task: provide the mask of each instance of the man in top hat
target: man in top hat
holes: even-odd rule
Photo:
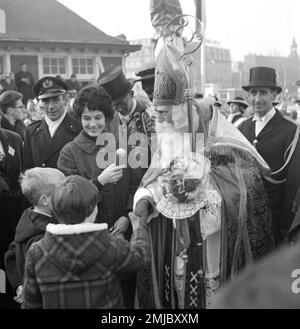
[[[127,156],[131,155],[135,153],[137,159],[148,153],[148,164],[150,161],[150,147],[149,143],[151,135],[154,130],[153,121],[148,110],[148,105],[135,98],[132,89],[134,85],[134,81],[126,78],[121,67],[112,67],[101,75],[97,82],[111,95],[113,108],[115,112],[115,116],[108,125],[108,129],[116,138],[119,144],[116,148],[120,148],[120,141],[126,141],[135,133],[139,133],[146,137],[142,142],[143,146],[135,147],[131,145],[127,145]],[[128,211],[132,210],[133,202],[133,197],[148,166],[144,167],[131,168],[130,163],[128,163],[128,167],[129,181],[129,185],[127,190],[129,194]],[[128,308],[133,308],[136,282],[134,278],[130,278],[123,292],[125,306]],[[128,136],[123,135],[125,130]]]
[[[23,163],[25,170],[35,167],[46,167],[57,168],[57,162],[59,154],[64,145],[73,140],[79,133],[82,129],[80,122],[69,112],[66,111],[66,105],[65,94],[67,90],[67,86],[62,80],[52,77],[44,77],[37,82],[34,87],[34,92],[39,102],[39,104],[44,110],[44,119],[34,122],[26,127],[25,133]]]
[[[136,82],[141,81],[142,87],[143,89],[147,94],[151,102],[153,100],[154,82],[155,73],[155,69],[154,64],[149,64],[136,73],[136,77],[137,76],[141,78],[135,80]]]
[[[134,93],[132,89],[134,86],[135,81],[132,79],[126,79],[121,67],[113,67],[102,74],[98,80],[99,85],[101,85],[108,93],[111,96],[113,108],[118,114],[119,119],[121,124],[127,125],[128,129],[128,133],[135,132],[140,132],[150,136],[151,130],[147,130],[147,126],[150,121],[150,117],[146,110],[148,106],[134,97]]]
[[[299,131],[296,125],[290,121],[285,119],[271,102],[275,101],[277,95],[281,92],[282,88],[276,84],[276,73],[273,68],[265,67],[255,67],[250,69],[250,76],[249,85],[241,87],[248,92],[251,105],[255,111],[255,115],[240,124],[239,129],[254,146],[267,163],[271,169],[271,173],[270,177],[264,177],[264,183],[269,200],[272,212],[274,233],[276,243],[280,244],[286,237],[287,232],[291,224],[292,218],[291,210],[297,187],[293,188],[287,195],[286,187],[288,183],[287,178],[297,181],[297,177],[289,177],[289,167],[292,156],[298,141]]]
[[[98,80],[98,82],[108,93],[112,99],[112,105],[116,115],[110,124],[110,129],[116,137],[121,138],[118,134],[120,125],[127,127],[127,133],[128,139],[132,133],[140,133],[148,137],[148,143],[153,132],[154,134],[154,128],[153,115],[149,106],[134,96],[133,88],[135,83],[134,79],[126,79],[121,67],[113,67],[103,73]],[[142,176],[145,170],[142,170],[141,174]],[[130,146],[128,149],[128,154],[130,151]],[[150,156],[148,156],[148,161],[150,161]],[[135,171],[135,175],[139,175]],[[139,180],[143,177],[141,176]]]
[[[242,97],[235,97],[234,100],[228,101],[227,103],[229,107],[229,115],[227,119],[230,123],[231,123],[236,127],[238,127],[243,121],[247,119],[244,115],[245,111],[248,107],[249,106],[247,102],[246,103]]]

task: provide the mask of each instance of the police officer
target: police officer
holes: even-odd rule
[[[82,129],[81,123],[76,119],[74,115],[66,111],[66,103],[65,94],[68,88],[63,80],[52,77],[44,77],[37,82],[34,87],[34,91],[36,96],[39,101],[40,105],[44,110],[44,119],[35,122],[29,125],[25,131],[24,151],[23,158],[24,170],[35,167],[49,167],[56,168],[59,154],[64,145],[73,140],[79,133]]]

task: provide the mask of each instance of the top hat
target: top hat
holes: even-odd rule
[[[37,81],[37,82],[34,86],[33,90],[38,100],[53,97],[55,97],[64,94],[68,89],[67,84],[66,86],[65,82],[58,78],[47,76]]]
[[[134,81],[130,79],[126,79],[121,67],[114,67],[106,71],[99,77],[98,81],[99,85],[103,87],[111,97],[112,99],[112,105],[116,105],[117,104],[130,92],[134,85]]]
[[[273,68],[267,67],[254,67],[250,69],[250,73],[249,84],[248,86],[242,86],[242,87],[245,91],[249,91],[251,88],[256,87],[265,87],[274,88],[279,94],[282,90],[283,89],[281,87],[277,86],[276,81],[276,72]]]
[[[245,101],[244,100],[242,97],[235,97],[234,100],[231,100],[227,102],[228,105],[233,104],[238,104],[240,105],[245,109],[250,105]]]

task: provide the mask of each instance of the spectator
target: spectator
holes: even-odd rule
[[[4,75],[4,79],[1,82],[2,87],[3,85],[3,90],[2,92],[9,90],[12,90],[17,91],[17,89],[15,85],[12,80],[11,75],[12,74],[8,73]]]
[[[69,176],[63,182],[61,186],[57,187],[51,201],[54,214],[61,224],[55,225],[49,224],[46,229],[46,233],[44,238],[31,246],[28,252],[25,267],[24,294],[24,308],[65,309],[85,309],[124,308],[120,285],[120,279],[123,275],[141,269],[149,260],[149,250],[146,223],[135,217],[131,218],[134,232],[131,243],[119,238],[113,237],[109,234],[107,224],[94,224],[97,212],[98,194],[97,187],[83,177],[77,176]]]
[[[22,140],[19,134],[0,128],[0,308],[8,308],[15,307],[13,300],[14,294],[11,287],[5,279],[4,258],[4,254],[8,249],[9,244],[14,240],[15,228],[22,212],[22,198],[18,179],[22,170],[21,159],[21,152]]]
[[[65,82],[68,88],[69,92],[75,93],[80,89],[80,85],[77,79],[77,78],[76,74],[72,73],[74,74],[71,74],[70,79],[66,80]]]
[[[249,105],[242,97],[235,97],[235,99],[227,102],[227,103],[229,106],[229,115],[226,119],[236,127],[240,126],[238,125],[240,124],[248,118],[246,117],[245,116],[245,112]]]
[[[23,281],[26,254],[31,244],[39,240],[44,236],[47,224],[52,223],[58,223],[52,216],[52,210],[50,204],[50,199],[56,187],[62,182],[65,177],[59,170],[51,168],[38,168],[38,167],[26,171],[21,177],[21,188],[23,193],[32,206],[24,211],[17,225],[14,240],[10,245],[9,249],[5,256],[5,266],[8,278],[16,294],[15,300],[20,303],[22,299]]]
[[[24,169],[29,169],[35,167],[47,167],[56,168],[58,156],[63,146],[72,140],[78,135],[82,128],[80,123],[71,115],[66,110],[65,94],[67,87],[64,82],[53,77],[44,77],[37,82],[34,88],[34,90],[39,101],[39,104],[44,110],[45,115],[43,119],[35,122],[28,126],[25,131],[24,152]]]
[[[34,91],[33,93],[34,80],[32,74],[28,70],[27,65],[24,63],[20,65],[20,71],[15,74],[15,84],[17,88],[17,89],[23,96],[23,104],[26,105],[28,100],[30,99],[34,99]]]
[[[297,149],[298,133],[297,126],[290,121],[285,119],[279,111],[274,107],[272,103],[283,89],[276,84],[276,73],[273,68],[265,67],[255,67],[250,70],[249,85],[241,87],[245,90],[249,92],[249,99],[255,111],[254,116],[241,123],[239,129],[256,149],[268,164],[272,172],[270,177],[264,177],[264,184],[269,199],[272,212],[273,225],[276,244],[279,245],[285,240],[293,219],[291,215],[292,205],[289,201],[289,206],[285,210],[285,199],[287,198],[293,202],[298,186],[293,187],[293,193],[287,196],[285,188],[289,180],[296,183],[299,175],[298,172],[294,172],[293,177],[289,177],[290,159],[296,156],[296,153],[290,153]]]
[[[0,106],[2,114],[1,125],[2,128],[12,131],[19,134],[24,140],[25,131],[24,116],[24,106],[22,102],[22,98],[23,98],[22,94],[13,90],[7,90],[0,95]]]

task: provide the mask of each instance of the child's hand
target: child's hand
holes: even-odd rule
[[[124,166],[117,166],[114,164],[112,164],[106,168],[98,177],[98,181],[103,185],[105,185],[109,183],[115,183],[118,181],[119,181],[123,174],[123,170]]]
[[[16,290],[16,297],[15,295],[14,299],[16,302],[21,304],[23,300],[23,285],[19,285]]]
[[[128,218],[124,216],[121,216],[115,223],[111,232],[109,232],[113,235],[118,235],[124,233],[125,233],[128,228],[129,224],[130,223]]]

